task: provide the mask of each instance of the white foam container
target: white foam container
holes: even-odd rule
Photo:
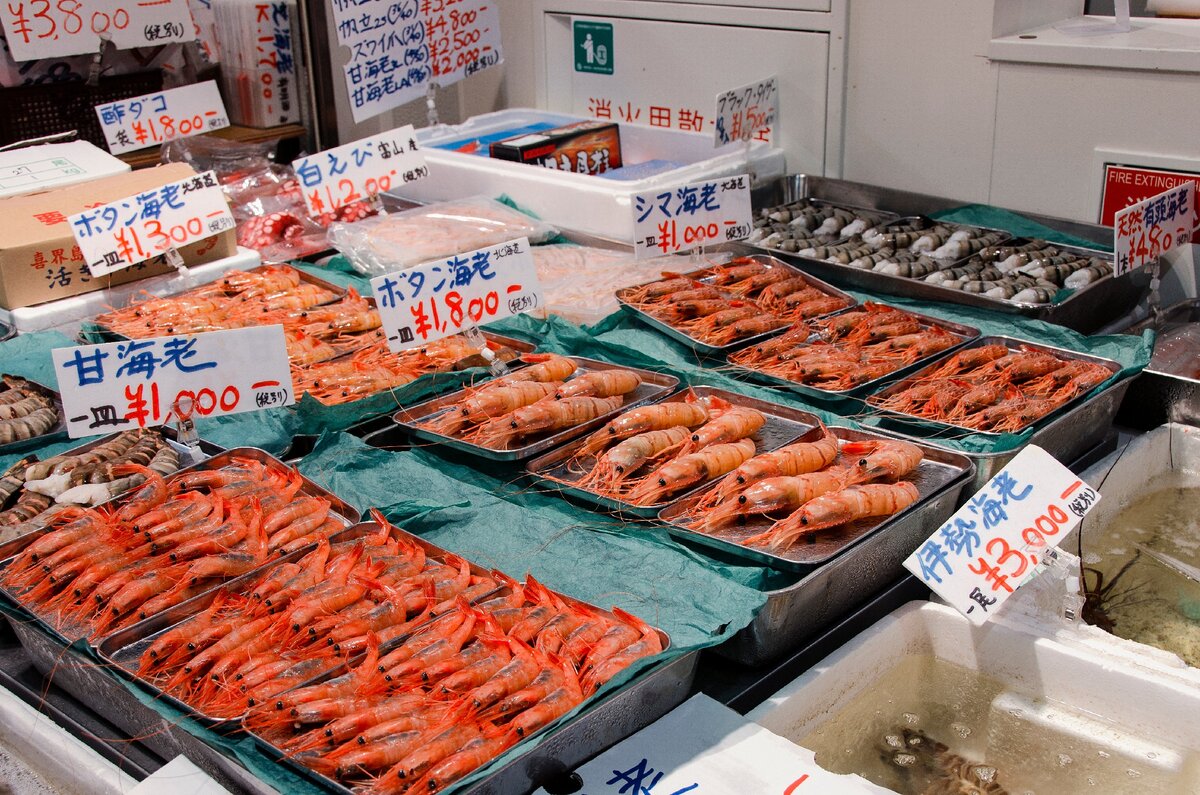
[[[482,195],[496,197],[504,194],[552,224],[626,242],[633,241],[632,195],[717,177],[748,173],[755,180],[769,180],[785,175],[785,152],[762,141],[714,148],[712,135],[620,123],[623,162],[629,166],[657,159],[681,163],[681,167],[646,178],[626,181],[561,171],[454,151],[436,149],[436,145],[545,122],[558,126],[588,119],[567,114],[517,108],[480,115],[458,125],[443,125],[417,130],[417,137],[430,170],[430,176],[392,191],[396,196],[424,203]]]

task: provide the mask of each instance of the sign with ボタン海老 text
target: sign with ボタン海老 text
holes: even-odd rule
[[[748,175],[738,175],[651,193],[634,195],[632,205],[635,231],[634,236],[635,256],[639,258],[672,254],[705,245],[711,245],[742,239],[748,237],[753,227]]]
[[[95,109],[109,150],[115,154],[156,146],[171,140],[193,136],[228,127],[230,123],[215,81],[206,81],[155,93],[98,105]]]
[[[984,624],[1019,586],[1033,576],[1046,549],[1055,547],[1099,501],[1101,495],[1040,447],[1029,444],[936,531],[904,562],[905,567],[976,625]]]
[[[72,438],[129,429],[171,424],[177,420],[231,414],[293,404],[294,400],[290,368],[282,325],[273,325],[55,349],[51,352],[69,434]]]
[[[456,334],[466,328],[537,309],[545,303],[527,238],[521,239],[427,263],[372,279],[371,283],[389,348],[397,352]]]
[[[209,171],[69,216],[67,220],[92,275],[102,276],[233,228],[236,224],[214,172]]]
[[[9,49],[15,61],[26,61],[64,56],[98,53],[103,39],[108,39],[118,50],[188,41],[194,34],[193,22],[186,0],[7,0],[0,4],[0,15]]]
[[[1186,181],[1168,190],[1118,211],[1114,218],[1114,274],[1120,275],[1147,265],[1171,250],[1189,244],[1193,232],[1200,223],[1200,210],[1196,203],[1197,181]]]
[[[314,216],[335,211],[344,206],[372,198],[391,189],[428,176],[428,168],[417,144],[413,126],[406,126],[298,159],[293,163],[306,205]]]
[[[775,75],[765,79],[717,94],[714,136],[716,145],[720,146],[737,141],[764,140],[770,142],[779,116],[779,98],[778,81]]]

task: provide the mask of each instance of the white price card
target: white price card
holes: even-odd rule
[[[212,80],[95,106],[109,151],[116,154],[159,145],[170,140],[202,134],[230,126],[228,115],[215,82]]]
[[[233,228],[235,221],[214,172],[210,171],[68,216],[68,221],[91,274],[98,277],[116,271]]]
[[[405,126],[296,160],[293,166],[299,180],[306,205],[314,216],[330,213],[355,202],[369,200],[391,189],[428,176],[428,168],[418,146],[413,125]]]
[[[772,733],[703,694],[698,694],[664,717],[596,757],[574,771],[583,784],[576,792],[592,795],[818,795],[881,795],[890,792],[857,776],[832,774],[817,765],[812,752]],[[534,795],[549,795],[546,789],[538,789]]]
[[[527,238],[521,238],[506,243],[434,261],[372,279],[371,283],[390,350],[397,352],[453,335],[467,328],[536,309],[545,303]]]
[[[439,86],[446,86],[500,63],[502,59],[500,31],[499,4],[494,0],[430,0],[422,4],[433,77]]]
[[[0,6],[0,19],[13,60],[24,61],[74,55],[98,53],[103,38],[110,40],[117,50],[189,41],[194,35],[194,26],[186,0],[5,0]]]
[[[1117,212],[1114,218],[1114,272],[1119,275],[1147,265],[1169,251],[1189,243],[1193,232],[1200,224],[1200,209],[1197,205],[1197,181],[1186,181],[1158,195],[1136,203]]]
[[[733,142],[756,140],[772,142],[779,113],[779,99],[778,80],[774,75],[765,79],[717,94],[714,135],[716,146],[722,146]]]
[[[275,325],[54,349],[51,354],[71,438],[129,429],[171,424],[178,419],[205,418],[294,404],[291,375],[282,325]]]
[[[635,231],[634,235],[635,257],[640,258],[668,255],[706,245],[712,245],[747,238],[752,230],[752,215],[748,175],[740,175],[699,183],[695,183],[659,192],[635,195],[632,204]]]
[[[978,626],[986,622],[1018,587],[1035,575],[1047,549],[1056,547],[1100,499],[1100,494],[1038,446],[1028,445],[921,545],[904,563],[905,567]]]

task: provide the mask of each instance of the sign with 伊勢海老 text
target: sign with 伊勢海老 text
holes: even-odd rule
[[[771,141],[779,114],[779,98],[778,81],[775,75],[765,79],[717,94],[714,134],[716,146],[722,146],[732,142],[756,140]]]
[[[391,189],[428,176],[428,169],[418,146],[413,125],[406,126],[382,133],[296,160],[293,164],[307,208],[315,216],[336,211],[342,207],[360,201],[369,200]]]
[[[1118,276],[1149,264],[1173,249],[1189,244],[1193,232],[1200,223],[1200,210],[1197,206],[1197,181],[1186,181],[1155,196],[1136,203],[1117,212],[1114,218],[1114,273]]]
[[[738,175],[635,196],[632,203],[634,230],[635,257],[640,258],[672,254],[705,245],[712,245],[746,238],[752,230],[752,215],[748,175]]]
[[[194,25],[186,0],[21,0],[5,0],[0,6],[0,19],[11,55],[18,62],[65,56],[98,53],[103,39],[108,39],[116,49],[127,49],[187,41],[194,36]]]
[[[230,122],[215,81],[206,81],[160,92],[98,105],[95,107],[109,151],[115,154],[156,146],[168,141],[197,135],[228,127]]]
[[[178,420],[231,414],[293,404],[294,398],[289,362],[282,325],[273,325],[55,349],[51,353],[69,434],[73,438],[123,430],[171,424]]]

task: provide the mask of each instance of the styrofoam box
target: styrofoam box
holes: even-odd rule
[[[425,203],[478,195],[507,196],[545,220],[559,226],[626,242],[633,241],[632,195],[718,177],[747,173],[755,180],[769,180],[785,174],[784,152],[763,142],[731,144],[715,149],[712,135],[625,124],[620,125],[623,162],[627,168],[652,161],[670,161],[681,166],[642,179],[624,180],[560,171],[533,165],[492,159],[488,156],[435,148],[440,144],[491,136],[507,130],[519,131],[536,124],[558,126],[588,119],[576,116],[533,109],[508,109],[474,117],[457,126],[441,125],[416,131],[429,168],[429,177],[393,190],[393,195]]]

